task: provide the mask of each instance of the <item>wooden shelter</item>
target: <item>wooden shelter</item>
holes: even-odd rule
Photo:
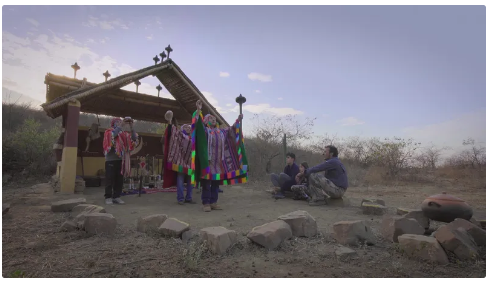
[[[79,130],[86,130],[79,127],[79,116],[80,112],[121,117],[130,116],[134,119],[153,122],[166,123],[164,116],[167,110],[171,110],[179,123],[191,123],[192,115],[196,108],[196,103],[199,99],[203,101],[203,111],[214,115],[223,127],[229,127],[228,123],[206,99],[198,89],[173,60],[168,58],[172,47],[167,47],[168,56],[164,53],[159,55],[163,58],[159,64],[159,57],[154,57],[155,65],[144,68],[140,70],[110,79],[108,71],[104,75],[106,81],[98,84],[76,79],[76,71],[81,68],[75,63],[72,67],[75,71],[75,79],[48,73],[45,78],[46,90],[46,103],[40,105],[51,118],[62,117],[63,132],[57,146],[59,150],[57,175],[59,175],[61,186],[61,192],[71,193],[75,192],[75,181],[81,157],[83,171],[83,158],[84,154],[79,141],[85,136],[79,136]],[[138,93],[136,88],[140,84],[139,80],[151,75],[155,76],[174,98],[175,100]],[[122,90],[121,88],[135,82],[136,92]],[[101,158],[101,149],[96,153],[98,158]],[[158,93],[162,88],[157,86]]]

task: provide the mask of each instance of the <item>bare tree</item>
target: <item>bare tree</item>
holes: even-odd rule
[[[301,122],[296,115],[288,115],[284,117],[275,116],[271,116],[261,119],[256,113],[253,118],[253,131],[256,138],[256,146],[253,153],[255,153],[260,159],[260,163],[265,163],[265,171],[270,174],[273,159],[282,154],[282,149],[281,145],[284,134],[286,135],[287,143],[293,146],[313,135],[312,129],[315,119],[306,118],[305,122]]]

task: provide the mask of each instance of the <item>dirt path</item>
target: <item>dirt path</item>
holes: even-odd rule
[[[111,238],[100,236],[88,237],[81,232],[59,233],[59,228],[69,215],[50,213],[48,204],[54,199],[78,197],[82,195],[54,196],[47,191],[35,191],[28,189],[14,195],[8,190],[3,190],[3,201],[12,203],[11,211],[3,218],[3,276],[54,277],[485,277],[485,259],[474,263],[453,263],[448,266],[438,266],[417,262],[406,258],[396,251],[395,244],[388,243],[378,236],[377,245],[354,248],[359,256],[347,261],[338,261],[334,254],[334,248],[337,244],[332,237],[332,226],[336,221],[364,219],[370,223],[374,232],[378,235],[381,217],[361,215],[359,204],[363,197],[374,196],[384,199],[392,214],[396,207],[417,208],[426,196],[446,191],[465,199],[475,208],[477,218],[485,218],[485,191],[465,191],[436,187],[406,187],[350,188],[347,193],[351,203],[350,207],[335,208],[326,206],[312,207],[303,202],[287,199],[275,201],[266,191],[267,184],[247,184],[240,186],[224,187],[225,192],[221,194],[219,203],[225,210],[202,213],[200,204],[180,206],[176,204],[176,193],[161,193],[123,197],[127,204],[106,207],[107,212],[115,216],[119,224],[117,234]],[[189,223],[194,230],[215,225],[238,231],[240,241],[224,256],[215,256],[196,246],[187,250],[180,240],[161,238],[135,232],[135,223],[138,217],[158,213],[163,213]],[[296,238],[286,242],[276,251],[267,251],[249,241],[245,236],[253,227],[275,220],[278,216],[297,210],[306,210],[316,219],[320,235],[312,239]],[[87,188],[84,196],[88,203],[103,205],[103,188]],[[194,197],[197,201],[201,194],[196,193]]]

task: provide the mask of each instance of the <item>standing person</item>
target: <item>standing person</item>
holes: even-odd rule
[[[192,193],[193,187],[190,176],[191,172],[190,168],[191,164],[192,147],[191,140],[191,126],[187,124],[182,125],[179,129],[176,125],[177,123],[173,116],[173,111],[166,111],[165,118],[168,122],[168,126],[166,127],[163,139],[164,139],[164,151],[163,166],[165,171],[164,175],[163,188],[168,188],[176,184],[177,190],[177,203],[181,205],[188,203],[195,203],[192,199]],[[187,182],[186,189],[187,191],[185,196],[184,194],[184,182]]]
[[[342,198],[348,187],[348,179],[346,169],[338,157],[338,149],[332,145],[325,146],[324,158],[325,156],[325,162],[306,170],[305,174],[309,179],[308,193],[311,197],[310,205],[324,204],[325,196],[332,198]],[[315,174],[316,172],[326,172],[323,174]]]
[[[309,168],[307,162],[302,162],[299,167],[300,171],[296,176],[295,179],[296,185],[292,185],[291,187],[291,191],[294,192],[294,200],[304,200],[309,201],[309,197],[306,192],[307,190],[308,183],[307,182],[308,179],[305,175],[305,170]]]
[[[195,203],[192,199],[192,194],[193,186],[191,183],[191,177],[182,172],[178,172],[177,177],[177,200],[178,204],[183,205],[184,203],[188,203],[195,204]],[[190,144],[191,125],[185,124],[181,126],[180,131],[182,135],[183,138]],[[184,197],[184,183],[186,181],[186,194]]]
[[[221,129],[215,117],[209,114],[204,117],[201,116],[202,102],[200,100],[196,102],[197,110],[194,116],[192,127],[193,131],[192,136],[193,147],[195,147],[195,175],[196,181],[200,181],[202,186],[202,193],[201,197],[204,211],[219,210],[223,209],[217,203],[220,184],[226,184],[241,183],[247,179],[247,161],[242,139],[241,125],[242,115],[239,115],[238,118],[231,128]]]
[[[110,205],[114,203],[119,204],[125,204],[120,198],[122,192],[124,176],[130,176],[131,166],[130,157],[130,153],[135,147],[138,141],[138,137],[133,127],[133,121],[129,116],[123,120],[119,118],[114,118],[111,122],[111,127],[106,130],[104,134],[103,147],[106,162],[105,163],[106,176],[105,199],[105,204]],[[128,125],[131,133],[124,131],[122,127],[124,125]]]
[[[295,162],[296,157],[294,153],[289,152],[286,156],[286,165],[283,172],[278,175],[274,173],[271,176],[271,180],[275,187],[279,187],[281,189],[272,197],[279,199],[285,198],[285,191],[291,191],[291,186],[295,184],[295,178],[299,171],[299,166]]]

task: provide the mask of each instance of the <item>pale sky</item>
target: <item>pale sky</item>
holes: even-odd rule
[[[102,73],[108,70],[113,77],[155,64],[151,59],[170,43],[174,51],[170,56],[230,123],[237,117],[235,97],[242,93],[247,99],[244,109],[245,123],[249,123],[253,114],[296,114],[302,117],[318,117],[314,130],[316,134],[327,133],[340,136],[387,137],[411,137],[425,144],[432,142],[437,145],[460,147],[463,139],[471,137],[478,142],[486,142],[486,56],[485,6],[179,6],[3,6],[2,82],[4,87],[43,102],[45,98],[44,75],[49,72],[73,77],[72,63],[76,62],[82,67],[76,76],[92,82],[103,82]],[[157,78],[149,77],[141,81],[140,92],[157,96]],[[131,84],[124,89],[136,90]]]

